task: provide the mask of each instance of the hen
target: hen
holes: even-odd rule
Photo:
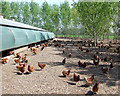
[[[101,83],[97,82],[99,83],[95,83],[92,89],[92,90],[94,93],[98,92],[99,88],[99,84]]]
[[[44,48],[44,45],[41,49],[41,52]]]
[[[7,62],[8,58],[1,58],[1,60],[2,64],[8,63]]]
[[[16,53],[17,58],[21,58],[20,53]]]
[[[78,66],[81,67],[82,65],[82,64],[79,59]]]
[[[66,58],[64,58],[62,62],[63,63],[65,64],[66,62]]]
[[[70,70],[66,71],[62,71],[63,76],[65,77],[69,75],[70,74]]]
[[[9,55],[10,55],[14,54],[14,51],[9,51]]]
[[[67,56],[72,57],[72,54],[71,53]]]
[[[14,59],[14,62],[18,64],[19,63],[21,58],[17,59]]]
[[[80,79],[80,75],[76,75],[75,72],[73,78],[75,82],[78,82]]]
[[[93,59],[93,62],[95,66],[98,66],[100,61],[99,59],[97,60]]]
[[[22,65],[24,66],[19,66],[17,70],[21,72],[22,73],[26,72],[25,71],[25,64]]]
[[[101,67],[102,72],[105,74],[107,74],[109,70],[108,66],[107,68],[105,68]]]
[[[113,68],[113,63],[111,61],[110,66],[110,68]]]
[[[87,86],[88,85],[89,86],[93,83],[94,79],[94,75],[93,75],[89,78],[85,78]]]
[[[33,72],[33,66],[29,64],[28,66],[28,70],[29,72]]]
[[[40,62],[38,62],[38,66],[42,69],[45,69],[43,68],[47,65],[45,64],[40,64]]]

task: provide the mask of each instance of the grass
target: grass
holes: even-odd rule
[[[84,37],[83,35],[55,35],[58,37],[80,37],[80,38]],[[113,39],[115,37],[111,35],[110,37],[109,35],[109,39]],[[85,37],[88,37],[89,38],[91,36],[87,35]],[[106,39],[107,39],[107,36],[103,37]],[[120,37],[120,36],[119,35],[119,37]],[[101,36],[101,38],[102,38],[102,37]]]

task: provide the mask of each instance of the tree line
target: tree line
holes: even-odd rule
[[[56,34],[61,34],[65,35],[67,34],[71,35],[76,34],[81,34],[88,35],[93,38],[96,42],[98,37],[108,35],[109,37],[110,31],[109,29],[112,28],[114,31],[114,36],[117,40],[119,33],[120,35],[119,27],[120,29],[120,11],[119,13],[120,7],[120,3],[118,2],[83,2],[81,1],[77,2],[73,2],[72,6],[71,8],[68,2],[64,2],[59,5],[53,4],[54,5],[49,5],[46,1],[41,5],[40,5],[37,3],[32,1],[30,2],[7,2],[3,0],[0,4],[2,6],[1,11],[1,13],[3,13],[4,18],[9,19],[10,16],[16,17],[15,20],[16,21],[31,25],[33,26],[42,28],[55,33]]]

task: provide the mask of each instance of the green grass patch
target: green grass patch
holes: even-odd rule
[[[58,37],[77,37],[84,38],[84,36],[82,35],[55,35]],[[104,38],[106,39],[108,39],[106,38],[111,39],[115,38],[114,37],[113,34],[112,36],[108,36],[110,37],[108,38],[106,35]],[[91,36],[87,35],[85,37],[89,38]],[[103,36],[100,37],[102,38],[104,37]],[[120,39],[120,36],[119,37]]]

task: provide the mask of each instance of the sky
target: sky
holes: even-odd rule
[[[41,5],[43,5],[41,4],[46,1],[49,2],[47,3],[51,5],[55,4],[59,5],[65,1],[68,1],[71,6],[72,2],[73,4],[73,0],[34,0],[32,1],[37,3]],[[32,0],[5,0],[3,1],[8,1],[13,2],[11,1],[16,2],[31,2]],[[74,1],[78,1],[79,0],[74,0]],[[1,1],[2,0],[0,0],[0,1]]]

